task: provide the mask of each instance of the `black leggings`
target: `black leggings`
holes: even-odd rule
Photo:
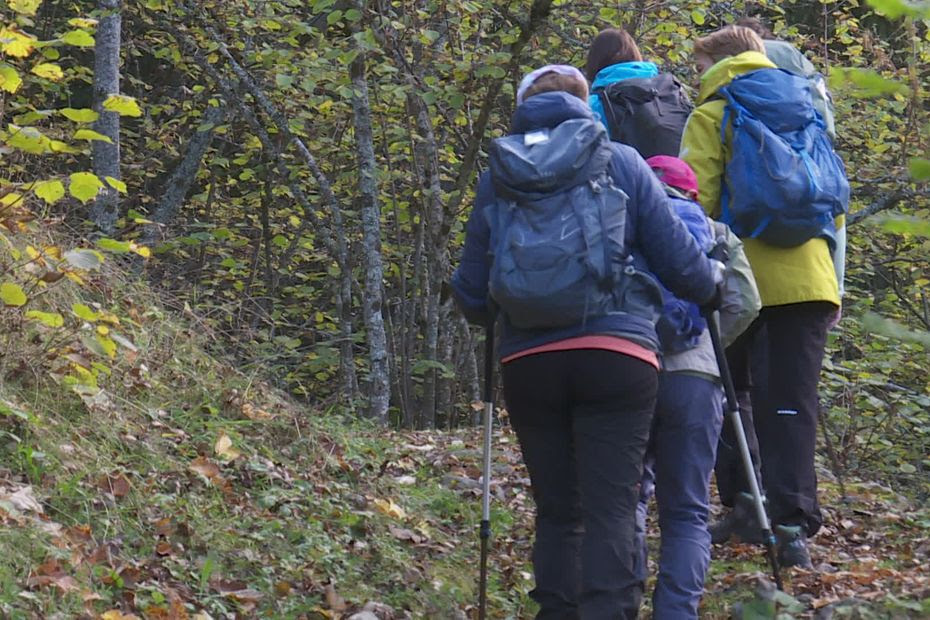
[[[539,354],[516,359],[502,367],[506,405],[530,474],[537,509],[536,534],[533,557],[536,585],[531,595],[541,606],[537,619],[593,619],[636,618],[643,591],[634,572],[634,527],[643,459],[656,400],[657,372],[652,365],[621,353],[599,350],[573,350]]]

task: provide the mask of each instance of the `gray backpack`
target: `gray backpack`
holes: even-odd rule
[[[562,327],[584,322],[586,318],[608,314],[622,301],[624,276],[638,272],[632,266],[632,257],[625,247],[628,196],[613,184],[605,170],[610,152],[592,178],[575,186],[530,200],[517,201],[500,198],[488,208],[487,216],[491,231],[491,251],[493,256],[489,284],[489,293],[515,327],[528,329]],[[525,157],[522,135],[495,139],[496,157]]]

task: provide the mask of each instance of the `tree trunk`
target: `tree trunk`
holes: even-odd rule
[[[210,106],[203,115],[198,127],[190,139],[183,157],[168,179],[162,193],[162,198],[152,213],[151,219],[157,224],[146,225],[142,240],[144,245],[151,245],[158,240],[160,231],[176,216],[199,170],[204,155],[211,141],[214,128],[223,122],[226,114],[226,104],[218,106]]]
[[[112,142],[94,140],[92,145],[93,171],[105,185],[98,194],[91,210],[91,218],[99,231],[108,237],[114,233],[119,213],[119,192],[105,181],[105,177],[120,179],[120,118],[118,113],[105,110],[102,105],[110,95],[120,94],[121,11],[120,0],[98,0],[97,8],[104,13],[98,25],[96,35],[93,88],[95,110],[99,115],[94,127],[96,131],[108,137]]]
[[[369,389],[367,415],[383,424],[387,423],[390,398],[390,374],[387,344],[382,308],[383,264],[382,266],[380,210],[378,199],[377,166],[375,159],[370,106],[364,56],[360,54],[351,64],[350,69],[353,91],[352,102],[355,124],[363,238],[363,263],[365,273],[363,303],[363,315],[367,333],[369,365]]]

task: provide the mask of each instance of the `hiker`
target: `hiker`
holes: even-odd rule
[[[458,304],[470,321],[486,325],[490,313],[499,308],[501,325],[500,354],[505,402],[529,472],[537,512],[533,560],[536,585],[531,595],[541,606],[536,618],[636,618],[642,593],[634,568],[634,518],[645,450],[656,399],[658,379],[658,343],[654,325],[663,301],[653,273],[678,297],[704,304],[717,298],[715,283],[722,278],[722,264],[708,260],[670,208],[664,192],[645,162],[632,148],[611,142],[587,106],[588,84],[579,70],[565,65],[548,65],[527,75],[520,83],[510,134],[491,142],[488,171],[479,180],[475,204],[468,221],[462,260],[451,281]]]
[[[653,614],[656,619],[696,619],[710,557],[710,536],[707,529],[710,481],[723,418],[722,395],[718,369],[706,322],[696,304],[680,300],[664,290],[665,305],[657,326],[663,357],[663,367],[659,377],[658,397],[646,455],[637,518],[640,581],[644,588],[647,576],[645,524],[648,500],[655,493],[661,534],[657,580],[653,596]],[[686,225],[700,248],[706,253],[711,252],[716,242],[710,222],[697,201],[697,179],[690,167],[679,158],[659,155],[646,160],[662,183],[677,215]]]
[[[839,315],[840,299],[835,266],[836,230],[848,205],[849,187],[841,164],[814,108],[806,79],[781,71],[765,56],[763,40],[747,27],[729,26],[695,41],[693,55],[702,74],[697,106],[684,131],[681,156],[696,171],[700,202],[711,216],[723,218],[743,240],[764,307],[747,336],[753,422],[759,446],[763,484],[775,529],[779,559],[783,566],[811,567],[807,538],[815,534],[822,523],[814,464],[818,406],[817,388],[828,330]],[[801,213],[793,219],[783,216],[789,208]]]
[[[729,425],[724,425],[717,454],[716,475],[718,494],[723,505],[733,509],[710,527],[713,543],[724,543],[734,536],[745,542],[760,542],[760,533],[753,516],[754,510],[752,499],[746,488],[745,475],[734,432]],[[766,55],[777,67],[807,78],[810,84],[813,105],[823,119],[828,136],[835,141],[835,126],[832,100],[823,77],[801,51],[786,41],[778,40],[769,28],[757,17],[744,17],[736,20],[736,25],[748,27],[762,38]],[[726,350],[739,400],[741,417],[757,477],[761,486],[758,444],[753,427],[749,372],[752,336],[751,332]],[[846,244],[846,230],[841,221],[836,229],[836,249],[833,256],[840,297],[843,297]]]
[[[655,155],[677,156],[684,126],[693,106],[678,80],[669,73],[660,73],[656,63],[645,61],[633,37],[624,30],[611,28],[601,31],[592,42],[587,55],[585,71],[591,84],[590,107],[607,128],[611,139],[634,147],[645,159]]]

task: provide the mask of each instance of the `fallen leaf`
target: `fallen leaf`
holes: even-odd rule
[[[209,480],[215,479],[220,476],[220,470],[218,466],[201,456],[196,459],[189,465],[189,469],[203,476]]]
[[[344,611],[347,607],[345,600],[337,593],[334,584],[330,583],[325,586],[325,600],[327,605],[331,610],[339,612]]]
[[[417,544],[424,541],[424,537],[409,529],[396,527],[392,525],[389,528],[390,533],[396,538],[400,540],[407,540]]]
[[[18,510],[25,512],[31,511],[39,514],[43,514],[42,506],[35,497],[31,486],[25,486],[11,494],[0,494],[0,500],[4,500],[9,502]]]
[[[372,502],[378,510],[384,514],[391,517],[402,520],[406,518],[407,515],[403,509],[391,500],[380,499],[376,499]]]
[[[225,432],[221,432],[215,443],[214,448],[216,454],[225,460],[231,461],[239,457],[242,454],[233,448],[232,447],[232,440]]]
[[[124,614],[120,611],[115,609],[103,613],[101,616],[101,620],[140,620],[140,618],[134,614]]]
[[[113,474],[103,474],[98,480],[97,486],[103,491],[112,495],[117,498],[125,497],[130,492],[130,484],[127,478],[121,474],[111,475]]]

